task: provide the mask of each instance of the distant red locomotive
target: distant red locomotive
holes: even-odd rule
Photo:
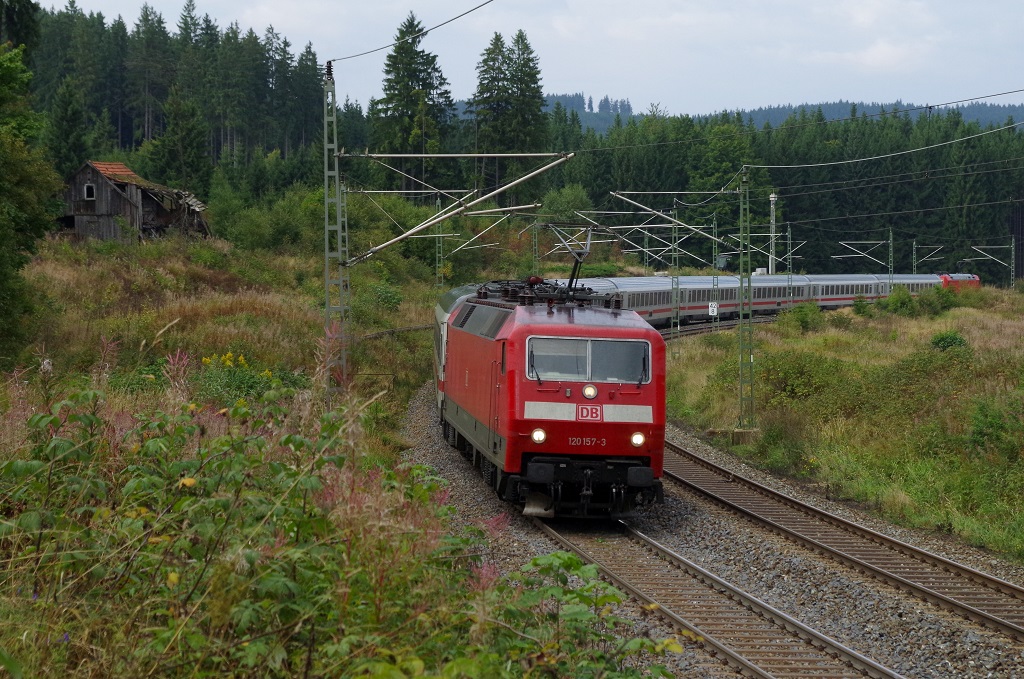
[[[615,295],[589,295],[532,278],[529,282],[497,282],[455,289],[442,297],[436,309],[435,362],[438,410],[446,441],[473,461],[501,498],[521,504],[528,515],[550,516],[629,515],[639,506],[662,501],[662,473],[665,421],[665,344],[659,333],[632,311],[619,308]]]
[[[977,275],[971,274],[955,273],[951,274],[947,273],[942,273],[937,275],[941,282],[942,287],[956,289],[958,290],[968,288],[981,288],[980,279]]]

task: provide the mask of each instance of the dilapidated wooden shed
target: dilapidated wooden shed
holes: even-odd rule
[[[209,228],[204,215],[207,207],[190,193],[163,186],[143,179],[122,163],[88,161],[69,179],[65,194],[65,214],[62,221],[65,227],[81,238],[90,237],[107,240],[127,240],[160,236],[172,230],[199,235],[209,235]]]

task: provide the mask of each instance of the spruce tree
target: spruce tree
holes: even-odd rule
[[[477,151],[498,153],[542,151],[548,144],[548,125],[543,109],[545,102],[541,85],[538,59],[531,47],[524,31],[519,30],[507,46],[502,34],[495,33],[477,65],[478,85],[470,106],[475,117]],[[501,183],[506,164],[496,159],[482,174],[487,185]],[[516,169],[520,164],[511,161],[510,166]]]
[[[25,45],[28,50],[32,50],[37,44],[39,37],[39,28],[37,17],[40,8],[38,4],[31,0],[0,0],[0,44],[8,42],[15,46]]]
[[[533,152],[542,150],[546,143],[546,128],[544,124],[545,117],[543,110],[545,102],[543,92],[539,59],[533,50],[524,31],[519,29],[512,40],[508,54],[508,75],[510,102],[510,126],[512,135],[511,144],[512,149],[518,152]]]
[[[45,137],[47,146],[56,171],[61,178],[68,179],[88,158],[88,146],[86,140],[87,128],[84,104],[81,89],[73,78],[67,77],[63,81],[56,94],[49,116],[49,123]]]
[[[323,68],[319,63],[311,44],[307,43],[304,49],[298,56],[294,70],[292,83],[294,92],[295,108],[295,132],[297,143],[301,146],[317,144],[322,134],[323,112],[323,93],[324,79]],[[360,146],[365,147],[368,141],[364,133]]]
[[[104,64],[104,95],[103,100],[110,109],[110,117],[116,131],[116,148],[121,149],[132,145],[133,120],[128,107],[128,83],[126,72],[129,39],[127,27],[119,16],[110,26],[102,46],[105,55]]]
[[[163,17],[148,4],[143,4],[139,19],[130,37],[126,64],[130,103],[137,124],[136,135],[143,141],[151,139],[158,135],[163,125],[161,106],[174,79],[174,61],[170,36],[167,31]]]
[[[421,153],[431,146],[439,146],[441,140],[451,127],[455,109],[447,81],[438,65],[436,56],[419,48],[425,35],[423,27],[412,12],[401,25],[395,38],[396,44],[386,58],[382,86],[383,96],[370,102],[368,115],[371,125],[372,142],[379,151],[397,153]],[[426,165],[422,162],[417,164],[403,163],[405,172],[422,175]],[[412,187],[406,179],[403,184]]]
[[[177,32],[172,41],[177,61],[177,74],[175,85],[184,96],[198,96],[203,82],[203,74],[198,45],[200,25],[195,13],[195,0],[187,0],[179,18],[177,26]]]
[[[178,88],[173,88],[166,104],[167,128],[165,133],[154,142],[153,163],[154,178],[173,187],[193,193],[205,200],[209,193],[212,169],[206,146],[207,133],[201,113],[195,101],[184,96]]]
[[[509,74],[509,52],[502,35],[496,32],[482,54],[477,66],[477,87],[470,103],[470,110],[475,119],[476,143],[476,152],[503,152],[508,150],[509,121],[508,117],[511,109]]]
[[[89,159],[100,160],[107,158],[118,148],[117,131],[112,122],[109,110],[105,107],[96,118],[86,137]]]

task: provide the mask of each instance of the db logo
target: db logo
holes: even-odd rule
[[[577,405],[577,421],[602,421],[602,405],[591,405]]]

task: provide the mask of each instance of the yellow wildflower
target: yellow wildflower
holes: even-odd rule
[[[195,486],[197,482],[196,478],[190,477],[185,477],[180,480],[178,484],[178,488],[191,488]]]

